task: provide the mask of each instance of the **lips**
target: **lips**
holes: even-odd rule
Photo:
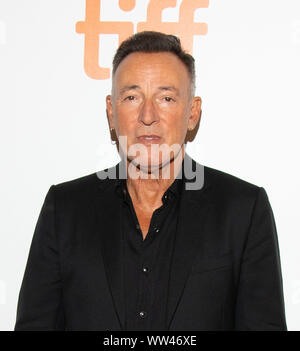
[[[143,143],[156,143],[160,141],[161,139],[161,137],[156,135],[143,135],[139,137],[138,136],[138,140]]]

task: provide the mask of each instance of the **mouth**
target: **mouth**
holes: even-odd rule
[[[162,138],[160,136],[154,135],[143,135],[137,138],[139,141],[140,142],[146,144],[159,143]]]

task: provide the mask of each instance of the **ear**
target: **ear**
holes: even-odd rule
[[[113,113],[112,101],[112,97],[111,95],[107,95],[106,98],[106,110],[110,128],[114,128]]]
[[[199,122],[201,117],[201,111],[202,101],[201,97],[197,96],[192,98],[190,115],[188,123],[188,130],[193,130]]]

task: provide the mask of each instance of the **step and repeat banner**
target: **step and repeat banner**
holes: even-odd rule
[[[180,37],[183,48],[190,53],[193,54],[193,40],[195,35],[207,35],[207,23],[200,23],[194,22],[194,14],[196,10],[208,8],[209,0],[183,0],[176,9],[178,0],[167,0],[163,1],[157,0],[150,0],[147,5],[146,20],[140,20],[134,29],[134,23],[129,21],[101,21],[101,1],[95,0],[87,0],[86,3],[85,21],[78,22],[76,26],[76,31],[85,35],[84,48],[84,66],[87,75],[94,79],[106,79],[110,78],[110,69],[99,66],[99,54],[105,55],[107,46],[103,46],[101,51],[99,47],[100,35],[111,35],[113,34],[118,36],[118,46],[127,38],[137,32],[152,30],[175,35]],[[171,21],[163,21],[162,17],[163,11],[170,8],[175,8],[179,13],[178,20],[173,22]],[[131,12],[135,10],[136,4],[135,0],[129,1],[119,0],[117,9],[126,12]],[[114,13],[116,2],[110,2],[111,9],[110,14]],[[141,13],[137,13],[135,18],[138,19]]]
[[[111,73],[113,56],[119,44],[134,33],[146,30],[154,30],[176,35],[181,39],[183,48],[194,56],[196,63],[196,94],[202,98],[202,113],[200,125],[194,140],[187,145],[187,152],[200,163],[234,175],[266,189],[275,215],[280,247],[288,329],[300,330],[300,279],[298,218],[300,190],[299,152],[300,88],[300,4],[298,0],[144,0],[0,0],[0,51],[1,185],[0,207],[1,213],[0,236],[0,330],[11,330],[14,325],[18,294],[35,225],[46,193],[51,185],[80,177],[116,164],[119,160],[116,146],[111,144],[110,132],[106,114],[105,97],[111,92]]]

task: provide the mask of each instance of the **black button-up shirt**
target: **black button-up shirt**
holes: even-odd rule
[[[163,195],[162,200],[163,205],[153,212],[148,232],[144,240],[129,192],[127,188],[126,179],[117,179],[116,193],[122,202],[121,208],[124,251],[125,297],[126,311],[125,330],[167,330],[167,324],[166,320],[168,291],[169,274],[177,223],[179,206],[181,195],[183,180],[179,177],[177,177]]]

